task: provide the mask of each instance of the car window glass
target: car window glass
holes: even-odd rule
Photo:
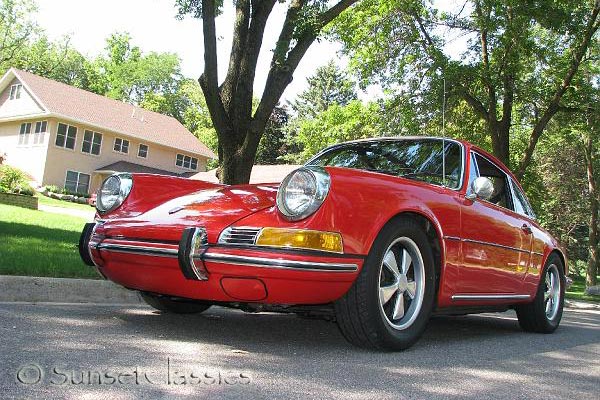
[[[383,140],[367,142],[357,142],[333,148],[321,154],[309,162],[307,165],[323,166],[332,166],[359,169],[393,175],[426,182],[438,185],[445,185],[456,190],[461,186],[462,167],[463,169],[461,145],[453,141],[427,138],[428,139],[420,139]],[[445,172],[443,166],[443,160],[446,164]]]
[[[517,185],[514,181],[512,181],[513,193],[514,208],[516,212],[523,215],[528,216],[533,218],[534,215],[524,194]]]
[[[510,190],[508,183],[507,175],[499,168],[491,162],[478,154],[475,154],[475,156],[480,176],[490,179],[494,187],[494,191],[491,197],[488,201],[499,206],[509,209],[512,209],[512,199],[510,195]]]
[[[470,164],[469,177],[467,190],[467,194],[471,194],[473,193],[472,186],[473,181],[479,176],[477,169],[477,166],[474,154],[472,153],[471,152],[470,159]]]

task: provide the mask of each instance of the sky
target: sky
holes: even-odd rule
[[[115,32],[127,32],[131,35],[133,44],[141,48],[145,52],[169,52],[177,54],[181,60],[182,71],[185,76],[197,79],[203,71],[202,25],[199,20],[188,17],[183,20],[176,20],[175,0],[37,0],[39,10],[36,20],[51,39],[58,39],[66,35],[70,36],[72,46],[85,55],[91,57],[98,55],[104,50],[106,38]],[[329,60],[334,59],[343,67],[348,62],[337,54],[342,45],[322,40],[311,47],[297,69],[293,81],[288,87],[283,96],[283,100],[292,100],[306,88],[306,78],[312,75],[318,67],[326,64]],[[267,76],[272,53],[285,16],[286,4],[277,3],[268,21],[258,64],[254,90],[257,96],[262,94]],[[227,69],[232,36],[233,7],[231,1],[225,1],[227,4],[222,15],[217,20],[217,27],[219,70],[219,78],[223,80]]]

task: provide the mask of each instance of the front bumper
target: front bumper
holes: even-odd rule
[[[361,269],[363,261],[362,256],[349,256],[317,253],[308,251],[286,251],[249,247],[208,245],[204,228],[188,228],[184,231],[180,243],[135,240],[119,237],[104,237],[96,232],[98,225],[91,223],[84,228],[80,242],[80,252],[85,263],[98,267],[99,272],[107,278],[127,288],[193,299],[224,302],[244,301],[277,304],[319,304],[331,302],[342,296],[350,287]]]

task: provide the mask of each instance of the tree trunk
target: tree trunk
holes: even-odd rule
[[[592,132],[588,131],[585,140],[585,157],[588,182],[588,186],[590,199],[590,211],[589,242],[589,256],[588,265],[586,273],[586,286],[588,287],[597,285],[598,261],[598,216],[599,206],[598,195],[594,173],[593,143]],[[593,128],[588,125],[588,130]]]
[[[503,163],[510,168],[510,148],[509,141],[510,125],[502,122],[504,121],[493,121],[489,126],[490,134],[491,132],[493,154]]]

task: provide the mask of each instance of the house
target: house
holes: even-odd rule
[[[207,159],[215,158],[215,154],[174,118],[150,111],[13,68],[0,79],[0,154],[5,154],[4,162],[25,171],[40,185],[55,185],[75,192],[90,193],[96,190],[107,176],[116,172],[139,172],[183,176],[206,170]]]

